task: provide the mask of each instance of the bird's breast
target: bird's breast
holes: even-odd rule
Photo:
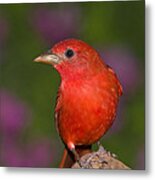
[[[114,88],[109,86],[104,82],[96,83],[98,82],[84,82],[78,81],[80,82],[61,83],[60,91],[56,109],[58,116],[57,122],[58,128],[59,133],[63,140],[66,144],[70,141],[77,145],[84,144],[91,144],[98,140],[107,130],[111,125],[115,116],[117,104],[117,93]]]

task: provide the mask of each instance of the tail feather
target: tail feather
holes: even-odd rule
[[[66,148],[65,147],[63,154],[60,164],[59,163],[59,168],[71,168],[72,166],[76,161],[76,160],[72,152]],[[93,152],[91,150],[91,145],[87,145],[89,146],[78,146],[77,145],[76,150],[80,157],[88,153],[89,153]]]
[[[65,148],[63,154],[61,161],[59,165],[59,168],[70,168],[75,162],[75,160],[73,154],[72,155],[70,151],[69,153],[69,150]]]

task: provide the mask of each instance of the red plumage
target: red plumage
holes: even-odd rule
[[[120,97],[122,93],[122,88],[120,83],[115,73],[110,67],[106,65],[98,53],[93,48],[82,41],[73,39],[68,39],[70,40],[65,40],[55,45],[50,51],[46,56],[46,54],[36,59],[36,61],[48,63],[53,65],[59,73],[61,77],[61,82],[58,95],[56,109],[55,108],[56,118],[56,122],[58,131],[63,141],[67,147],[71,150],[75,149],[75,146],[86,145],[90,145],[98,141],[106,132],[110,127],[115,119],[118,102]],[[52,54],[55,56],[55,60],[50,60],[49,55]]]

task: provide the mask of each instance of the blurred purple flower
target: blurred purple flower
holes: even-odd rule
[[[78,9],[72,6],[70,7],[66,7],[53,9],[45,8],[40,8],[34,11],[32,15],[31,13],[31,22],[36,31],[40,33],[43,38],[48,42],[50,43],[59,41],[65,38],[69,38],[76,35],[79,23],[80,14]]]
[[[0,149],[1,158],[0,156],[1,165],[13,167],[48,167],[54,163],[54,157],[56,153],[56,150],[57,146],[53,145],[52,144],[50,140],[46,138],[43,138],[40,140],[37,139],[35,142],[26,144],[25,142],[21,141],[22,136],[22,132],[25,128],[27,124],[27,120],[29,120],[31,116],[30,117],[31,113],[29,109],[25,104],[25,103],[20,101],[17,97],[6,90],[2,89],[0,91],[1,108],[0,115],[0,122],[1,144],[1,151]]]
[[[130,50],[124,48],[120,48],[114,47],[115,48],[108,49],[104,51],[104,53],[101,52],[101,54],[105,62],[112,67],[115,71],[123,86],[123,89],[124,93],[133,93],[140,84],[141,79],[140,76],[140,70],[141,72],[139,65],[138,60],[133,53],[129,51]]]
[[[6,166],[14,167],[18,167],[21,166],[22,162],[22,154],[19,148],[16,146],[15,141],[11,141],[13,140],[8,138],[6,139],[7,138],[3,139],[2,143],[1,152],[1,165]]]
[[[18,99],[17,97],[13,95],[9,92],[7,90],[1,89],[0,92],[1,105],[0,114],[0,121],[1,133],[7,134],[14,135],[21,131],[27,124],[27,123],[30,118],[31,114],[30,110],[26,104]]]
[[[36,142],[32,144],[29,144],[26,151],[25,158],[25,166],[32,167],[49,167],[49,165],[53,163],[54,156],[55,152],[54,153],[55,149],[55,148],[51,146],[51,142],[47,139],[41,139],[43,140],[39,140],[39,142]]]
[[[54,149],[51,145],[50,141],[47,139],[43,139],[38,142],[36,142],[32,144],[26,145],[28,144],[24,144],[20,146],[19,146],[17,142],[10,140],[12,139],[7,138],[6,140],[6,137],[4,142],[3,140],[1,151],[2,160],[1,160],[3,165],[5,166],[16,167],[48,167],[52,164],[54,155]]]

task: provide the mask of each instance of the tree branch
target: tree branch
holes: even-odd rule
[[[102,147],[104,146],[100,146],[98,151],[90,153],[85,155],[80,158],[79,162],[77,162],[71,167],[74,168],[80,168],[97,169],[115,169],[119,170],[124,169],[128,170],[132,168],[130,168],[122,162],[116,158],[116,155],[107,151]]]

